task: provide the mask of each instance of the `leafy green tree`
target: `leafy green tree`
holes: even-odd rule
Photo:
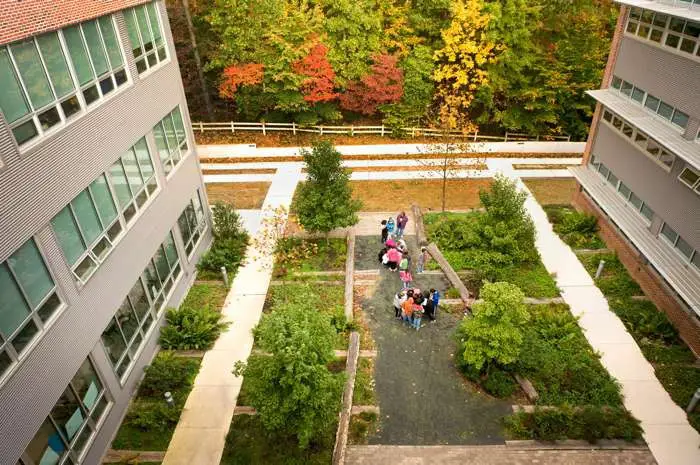
[[[525,207],[527,192],[518,189],[516,182],[498,174],[494,179],[489,190],[481,190],[479,194],[481,203],[485,210],[485,214],[481,217],[479,227],[484,247],[508,256],[515,263],[531,260],[537,257],[537,252],[535,246],[535,229],[534,224]]]
[[[254,331],[257,347],[270,355],[251,356],[247,364],[237,363],[233,373],[245,377],[250,389],[249,394],[251,405],[255,408],[264,427],[270,431],[285,435],[296,436],[301,448],[306,448],[336,421],[341,399],[343,376],[331,374],[326,365],[334,358],[333,345],[336,335],[328,316],[318,312],[313,306],[308,304],[276,306],[275,311],[262,317],[261,321]]]
[[[328,140],[313,145],[312,150],[301,150],[308,174],[307,181],[299,186],[297,210],[300,224],[310,232],[320,232],[326,234],[335,228],[352,226],[359,221],[357,214],[361,207],[361,202],[352,198],[352,193],[349,181],[349,172],[342,167],[341,155]]]
[[[543,43],[536,36],[536,30],[533,26],[541,23],[541,7],[531,1],[523,0],[504,0],[486,3],[485,9],[492,17],[486,32],[492,41],[499,44],[495,59],[487,66],[488,80],[477,92],[475,99],[475,116],[478,123],[499,126],[509,130],[520,131],[531,134],[549,134],[557,123],[557,108],[555,104],[553,91],[545,86],[544,71],[548,64],[544,61]]]
[[[325,15],[324,27],[329,47],[328,59],[337,73],[339,82],[343,87],[347,82],[359,79],[369,72],[371,57],[380,52],[383,36],[381,11],[377,7],[377,0],[314,0],[315,4],[321,6]]]
[[[518,361],[524,336],[522,327],[528,322],[530,316],[524,303],[524,295],[518,287],[512,284],[504,282],[497,283],[487,283],[482,287],[480,295],[482,300],[474,304],[472,310],[473,316],[463,320],[458,329],[457,336],[462,345],[462,356],[464,363],[474,370],[488,372],[490,366],[495,364],[502,365],[508,365]]]
[[[434,92],[434,83],[431,78],[433,71],[432,49],[424,45],[418,45],[410,51],[409,55],[399,63],[404,72],[404,92],[401,101],[395,104],[381,106],[380,109],[384,115],[384,123],[394,128],[420,125],[420,122],[428,116]]]

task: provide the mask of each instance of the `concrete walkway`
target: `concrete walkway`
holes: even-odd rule
[[[583,153],[585,146],[585,142],[559,142],[495,142],[491,143],[479,142],[469,144],[468,152],[475,153]],[[250,157],[269,157],[292,156],[298,155],[299,150],[306,147],[257,147],[253,144],[249,145],[235,144],[237,145],[197,145],[198,156],[209,158]],[[413,154],[430,153],[435,151],[435,146],[441,144],[382,144],[380,145],[340,145],[335,147],[342,155],[376,155],[399,154]]]
[[[689,425],[685,412],[675,404],[656,377],[654,370],[620,320],[610,309],[607,301],[575,254],[554,232],[544,211],[509,164],[500,160],[490,164],[490,170],[499,171],[516,180],[529,195],[525,205],[535,224],[537,235],[536,245],[546,269],[553,274],[563,297],[575,316],[580,317],[579,322],[590,345],[602,355],[601,362],[611,375],[619,381],[622,387],[625,405],[641,423],[644,431],[644,437],[659,465],[700,465],[700,435]]]
[[[219,338],[212,349],[205,354],[199,372],[163,461],[163,465],[219,465],[241,385],[242,379],[233,375],[232,370],[236,361],[247,360],[253,345],[252,329],[259,321],[271,277],[273,258],[269,252],[250,246],[247,252],[247,264],[239,269],[222,309],[225,320],[232,324]],[[280,206],[289,207],[301,173],[296,167],[282,167],[275,175],[263,205],[262,213],[245,215],[245,224],[254,235],[265,235],[264,222],[265,213]]]

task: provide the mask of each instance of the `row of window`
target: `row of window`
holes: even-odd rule
[[[633,7],[630,12],[626,28],[626,32],[637,36],[643,39],[655,42],[667,47],[678,50],[696,56],[700,56],[700,23],[644,9]]]
[[[0,107],[19,146],[33,140],[84,112],[117,88],[128,82],[126,64],[114,17],[109,15],[0,47]],[[123,11],[138,72],[141,73],[168,59],[161,21],[154,2]]]
[[[655,212],[633,192],[601,162],[593,155],[589,166],[600,174],[626,201],[650,223],[651,223]]]
[[[612,127],[635,144],[639,148],[649,157],[655,161],[667,171],[670,171],[675,160],[675,155],[646,134],[607,108],[604,108],[602,119]]]
[[[629,82],[625,81],[614,75],[612,82],[612,88],[618,90],[621,94],[626,96],[651,111],[681,128],[685,129],[689,120],[689,116],[685,113],[664,102]]]
[[[651,223],[655,213],[649,206],[636,195],[600,161],[593,154],[589,167],[597,172],[637,211],[650,223]],[[694,250],[692,246],[673,230],[674,229],[665,222],[661,228],[660,233],[663,238],[690,263],[692,263],[700,272],[700,251]]]
[[[89,21],[57,31],[11,44],[0,49],[0,87],[3,91],[0,95],[0,106],[19,146],[41,135],[53,127],[79,114],[92,104],[125,83],[128,79],[113,17],[106,16]]]
[[[122,381],[126,378],[129,370],[136,359],[149,333],[157,320],[170,292],[181,274],[180,263],[172,232],[168,232],[164,242],[160,245],[129,293],[101,336],[102,343],[117,375]]]
[[[144,207],[148,199],[153,196],[158,186],[146,141],[143,137],[123,155],[115,161],[106,173],[102,174],[77,196],[50,221],[67,262],[78,280],[85,282],[107,256],[112,248],[135,217],[136,213]]]
[[[106,397],[104,385],[88,357],[83,363],[31,441],[18,461],[18,465],[47,465],[68,464],[72,465],[80,462],[81,458],[91,441],[105,414],[110,403]]]

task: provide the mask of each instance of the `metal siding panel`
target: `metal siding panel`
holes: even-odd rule
[[[89,184],[128,148],[150,131],[152,127],[179,103],[186,107],[176,60],[172,61],[140,80],[135,70],[131,53],[126,53],[129,59],[133,85],[92,110],[28,151],[18,160],[9,159],[7,165],[0,173],[0,218],[12,218],[13,221],[0,221],[0,261],[4,260],[36,231],[42,227],[79,192]],[[120,13],[120,31],[123,45],[128,42]],[[173,40],[167,35],[170,44]]]
[[[667,173],[658,165],[620,135],[605,124],[601,122],[592,152],[644,201],[648,203],[655,212],[669,224],[694,247],[700,249],[700,197],[678,181],[676,177],[679,173],[684,162],[677,158],[671,173]]]
[[[685,112],[695,118],[700,118],[700,62],[688,57],[675,53],[668,48],[654,45],[650,42],[624,36],[621,45],[614,71],[614,74],[637,85],[648,92]]]
[[[0,155],[5,166],[0,167],[0,262],[32,235],[36,237],[64,301],[68,306],[58,315],[14,373],[0,389],[0,463],[14,463],[26,446],[83,360],[91,353],[114,403],[86,456],[84,463],[98,463],[119,425],[143,370],[156,350],[158,331],[154,331],[124,386],[119,385],[99,341],[102,331],[169,230],[176,226],[177,219],[196,189],[205,192],[191,128],[186,125],[192,151],[166,182],[151,137],[147,137],[159,182],[160,191],[116,246],[114,250],[82,289],[78,289],[48,223],[57,212],[139,138],[149,133],[155,123],[179,104],[188,123],[189,117],[164,5],[158,2],[170,54],[171,62],[140,80],[129,47],[122,13],[116,14],[120,36],[133,82],[132,86],[49,138],[20,157],[12,136],[3,120],[0,125]],[[194,279],[195,263],[211,242],[211,226],[190,261],[186,259],[178,233],[175,238],[184,272],[169,301],[169,306],[179,305]]]

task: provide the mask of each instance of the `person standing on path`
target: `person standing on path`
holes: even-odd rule
[[[404,302],[402,306],[402,320],[406,322],[410,325],[411,323],[411,318],[413,310],[414,301],[413,297],[408,297]]]
[[[438,305],[439,307],[440,293],[436,289],[432,288],[430,290],[430,299],[432,300],[433,306],[433,314],[434,318],[432,319],[435,319],[437,315]]]
[[[411,272],[407,270],[402,270],[399,272],[399,276],[403,284],[403,289],[407,289],[410,288],[412,277]]]
[[[422,317],[424,312],[423,311],[423,306],[414,304],[413,308],[412,319],[412,325],[416,330],[417,331],[420,329]]]
[[[397,224],[397,235],[398,237],[402,237],[404,233],[405,228],[408,222],[408,218],[404,210],[397,217],[396,226]]]
[[[395,294],[393,301],[394,308],[395,312],[395,319],[401,319],[401,313],[403,304],[408,298],[406,290],[402,288],[402,290]]]
[[[387,220],[382,220],[381,225],[382,225],[381,234],[381,244],[385,244],[388,238]]]
[[[421,250],[418,258],[417,263],[416,271],[418,274],[423,273],[425,265],[429,259],[429,255],[426,247],[421,247]]]

